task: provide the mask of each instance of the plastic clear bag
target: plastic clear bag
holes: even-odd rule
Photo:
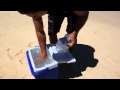
[[[69,36],[69,34],[66,34],[64,37],[60,38],[59,39],[56,45],[56,49],[58,53],[63,53],[68,52],[69,47],[68,46],[68,41],[67,40]]]

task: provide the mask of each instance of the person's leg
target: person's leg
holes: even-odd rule
[[[49,36],[50,45],[51,44],[56,44],[58,40],[57,35],[51,35],[53,36]]]
[[[56,15],[49,15],[48,18],[48,32],[50,44],[56,44],[58,39],[57,36],[58,31],[59,32],[61,25],[64,19],[64,17],[60,15],[54,16]]]

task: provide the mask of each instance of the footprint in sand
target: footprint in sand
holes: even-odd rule
[[[32,42],[28,44],[28,47],[32,47],[35,46],[36,43],[34,42]]]
[[[116,72],[116,75],[120,77],[120,72]]]
[[[94,33],[96,34],[100,32],[96,31]]]
[[[0,76],[1,79],[3,76]]]
[[[0,78],[4,77],[3,76],[3,74],[1,72]],[[3,65],[1,65],[0,68],[1,70],[3,67]]]
[[[0,34],[1,37],[3,35],[1,34]]]
[[[20,50],[19,52],[15,54],[15,57],[17,57],[24,52],[22,51],[24,50]]]
[[[11,49],[7,49],[8,56],[11,60],[14,60],[15,58],[20,57],[20,60],[22,60],[23,59],[23,56],[22,56],[23,55],[23,52],[24,50],[21,50],[17,53],[15,55],[12,55],[10,52],[11,52]],[[22,57],[22,58],[21,58]]]
[[[9,54],[7,54],[10,59],[13,60],[14,58],[15,57],[11,56],[10,51],[10,49],[7,49],[7,53]]]
[[[24,79],[29,75],[27,74],[22,77]]]
[[[25,64],[23,62],[23,59],[26,57],[22,57],[19,61],[21,64]]]

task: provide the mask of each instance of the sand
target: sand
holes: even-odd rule
[[[81,49],[77,52],[81,52],[78,54],[79,53],[75,54],[78,61],[80,61],[80,64],[75,68],[73,69],[81,69],[77,71],[78,75],[74,75],[68,78],[73,79],[120,79],[120,27],[120,11],[90,11],[89,17],[85,25],[80,31],[78,37],[78,48]],[[0,21],[1,19],[0,26],[0,79],[34,79],[33,75],[31,74],[25,54],[28,49],[37,45],[38,45],[38,43],[36,35],[34,26],[31,18],[27,16],[19,14],[17,11],[0,11]],[[61,28],[61,32],[59,34],[58,32],[58,37],[62,37],[66,32],[65,31],[67,23],[67,22],[66,18],[65,18]],[[48,23],[47,22],[47,15],[46,15],[44,16],[43,17],[44,25],[44,29],[46,33],[47,34]],[[47,35],[47,43],[48,44],[49,44],[49,40]],[[77,57],[77,54],[80,56],[81,57]]]

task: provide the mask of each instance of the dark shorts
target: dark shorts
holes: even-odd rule
[[[77,22],[79,16],[78,16],[74,13],[71,11],[65,11],[63,12],[62,12],[58,14],[54,15],[55,14],[49,14],[48,17],[48,35],[53,36],[51,35],[55,35],[60,31],[61,25],[65,17],[67,17],[67,23],[68,23],[66,27],[67,27],[66,30],[67,33],[69,34],[73,32],[76,26]]]

